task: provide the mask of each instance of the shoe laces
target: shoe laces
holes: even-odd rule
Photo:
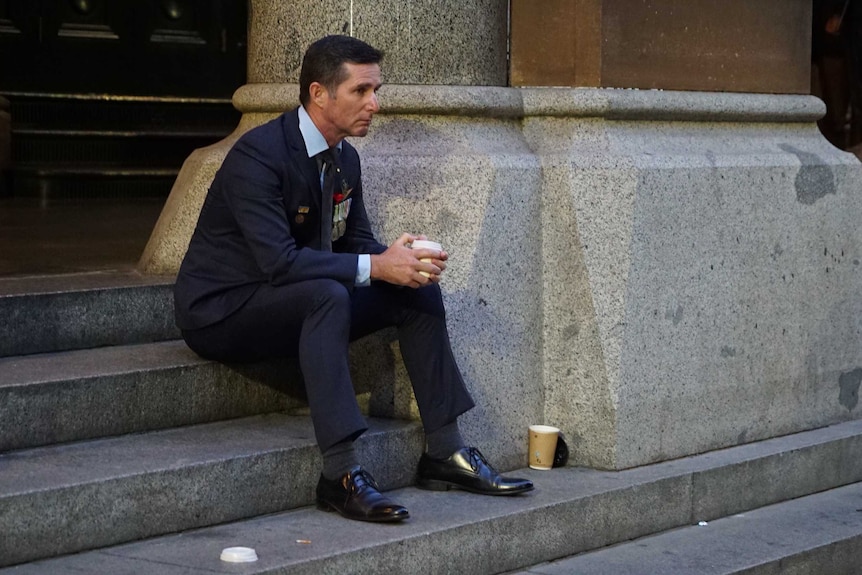
[[[481,453],[476,447],[468,447],[467,451],[469,458],[470,465],[474,472],[478,471],[482,465],[489,466],[488,462]]]
[[[372,476],[364,469],[359,468],[352,476],[352,480],[350,483],[356,493],[358,493],[369,487],[379,491],[379,489],[376,482]]]

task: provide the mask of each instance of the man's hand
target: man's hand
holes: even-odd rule
[[[440,251],[432,249],[412,249],[406,246],[417,239],[426,239],[422,235],[416,236],[406,233],[401,236],[381,254],[371,254],[371,279],[385,281],[392,284],[416,288],[432,283],[439,282],[441,273],[445,270],[445,262],[448,258],[448,254],[444,251]],[[430,262],[421,262],[423,258],[430,259]],[[426,272],[428,277],[423,276],[420,272]]]

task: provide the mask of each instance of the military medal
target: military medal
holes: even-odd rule
[[[343,236],[346,230],[346,222],[343,220],[333,224],[331,236],[331,241],[335,242]]]
[[[334,242],[346,233],[346,221],[349,214],[352,198],[348,198],[334,205],[333,214],[331,240]]]
[[[333,215],[331,237],[331,241],[334,242],[341,238],[346,231],[346,222],[353,199],[349,197],[353,190],[348,185],[345,179],[342,176],[341,185],[341,192],[333,194]],[[340,168],[337,173],[341,174]]]

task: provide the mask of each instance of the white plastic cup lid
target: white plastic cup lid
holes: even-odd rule
[[[412,249],[421,249],[419,248],[431,249],[442,250],[442,246],[440,243],[429,240],[414,240],[411,244]]]
[[[560,429],[556,427],[544,425],[531,425],[528,430],[538,433],[559,433]]]
[[[248,562],[253,562],[258,560],[258,556],[253,548],[243,547],[230,547],[222,550],[220,560],[227,562],[239,563]]]

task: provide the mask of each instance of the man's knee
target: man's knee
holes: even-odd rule
[[[438,284],[433,284],[414,290],[414,307],[424,313],[440,317],[445,319],[445,311],[443,303],[441,290]]]
[[[330,279],[320,279],[309,281],[312,297],[312,305],[314,308],[329,307],[344,309],[349,311],[350,307],[350,294],[347,287],[342,283],[338,281]]]

